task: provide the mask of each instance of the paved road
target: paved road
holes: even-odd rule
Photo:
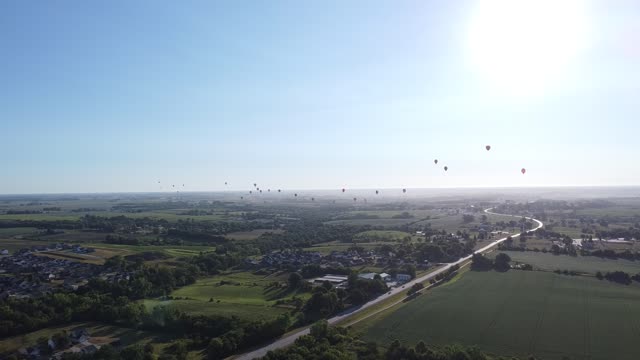
[[[355,314],[360,312],[401,292],[405,292],[409,288],[416,283],[421,283],[429,280],[437,275],[446,271],[453,265],[459,265],[471,259],[472,255],[470,255],[448,264],[440,268],[421,277],[415,279],[407,283],[402,287],[398,287],[360,306],[351,308],[329,319],[327,323],[332,324],[342,321]],[[234,360],[249,360],[265,356],[269,351],[289,346],[298,338],[309,333],[309,329],[306,328],[289,335],[259,349],[234,357]],[[482,253],[494,247],[508,238],[507,237],[494,241],[486,246],[476,251]],[[490,214],[514,217],[520,218],[522,216],[492,213],[492,208],[484,210],[485,213]],[[536,222],[537,226],[530,231],[534,231],[542,227],[543,223],[539,220],[527,217],[527,219]],[[512,235],[513,238],[520,236],[521,234]]]

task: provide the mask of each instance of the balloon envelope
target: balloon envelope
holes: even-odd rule
[[[526,173],[526,169],[524,168],[522,168],[521,171],[522,174],[525,174]]]
[[[377,194],[379,194],[379,191],[377,190],[374,192]]]
[[[403,189],[403,193],[406,193],[406,189]]]
[[[485,147],[488,152],[491,148],[491,146],[490,145],[486,145]]]
[[[435,164],[438,164],[438,160],[436,158],[434,161]]]
[[[444,168],[445,171],[448,171],[448,167],[446,165]]]
[[[342,190],[343,194],[346,190],[344,187]]]

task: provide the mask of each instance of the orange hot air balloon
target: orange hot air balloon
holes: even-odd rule
[[[490,145],[486,145],[485,147],[488,152],[491,148],[491,146]]]
[[[524,168],[523,169],[522,167],[521,172],[523,175],[526,173],[526,169]]]
[[[448,171],[448,167],[446,166],[444,166],[444,170],[447,171]]]
[[[437,166],[438,163],[438,160],[436,159],[435,158],[434,162]]]

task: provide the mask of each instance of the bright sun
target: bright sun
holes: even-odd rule
[[[568,69],[574,59],[586,46],[588,39],[588,24],[584,0],[480,0],[471,20],[468,35],[468,57],[474,70],[495,89],[513,95],[529,95],[543,92]]]

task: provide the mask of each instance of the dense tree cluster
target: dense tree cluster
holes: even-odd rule
[[[292,346],[267,353],[263,360],[315,360],[338,359],[387,360],[498,360],[507,358],[491,356],[484,353],[476,348],[469,348],[457,345],[440,347],[428,346],[422,342],[418,343],[415,347],[406,347],[396,340],[391,343],[385,351],[375,343],[367,343],[350,334],[347,329],[339,327],[329,327],[325,320],[312,325],[309,335],[299,337]],[[509,356],[509,360],[518,360]],[[530,360],[535,358],[529,356]]]
[[[510,263],[511,259],[508,255],[504,253],[500,253],[496,256],[494,260],[486,257],[480,253],[475,253],[472,257],[471,269],[477,271],[487,271],[493,269],[500,271],[508,271],[510,268]]]

